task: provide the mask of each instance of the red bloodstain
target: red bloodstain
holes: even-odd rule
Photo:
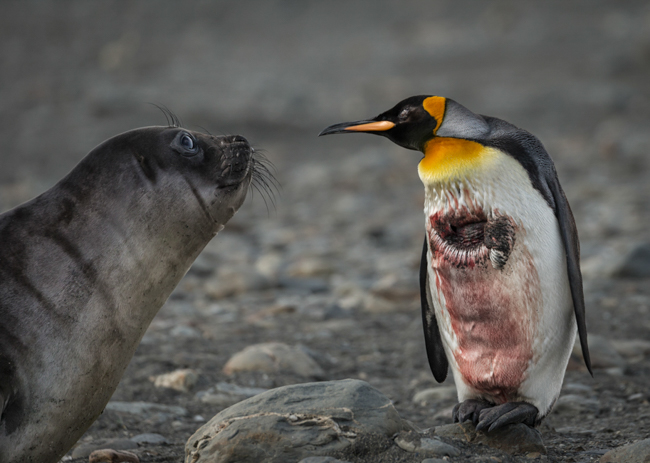
[[[451,212],[439,213],[430,217],[429,228],[430,248],[432,252],[431,264],[435,272],[437,289],[443,295],[453,331],[457,337],[458,347],[453,353],[460,372],[468,385],[484,396],[488,396],[498,404],[517,399],[517,392],[524,379],[529,363],[533,356],[532,345],[536,321],[536,314],[542,301],[539,280],[531,255],[521,244],[517,244],[504,270],[496,270],[486,260],[487,248],[483,245],[460,260],[452,258],[458,254],[449,250],[446,244],[442,244],[436,230],[444,229],[445,224],[466,224],[486,219],[482,211],[469,212],[465,207]]]

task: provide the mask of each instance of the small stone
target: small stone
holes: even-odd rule
[[[457,398],[457,392],[455,386],[442,386],[440,387],[435,387],[426,389],[418,392],[414,395],[413,400],[414,403],[422,405],[427,405],[433,403]]]
[[[435,458],[426,458],[420,463],[449,463],[449,461],[447,460]]]
[[[151,444],[155,445],[168,444],[169,442],[165,437],[159,434],[155,433],[143,433],[145,434],[140,434],[133,437],[130,440],[139,444]]]
[[[611,343],[614,349],[622,356],[626,358],[647,357],[650,353],[650,341],[642,339],[632,339],[628,340],[612,340]]]
[[[588,338],[589,350],[591,358],[591,364],[594,369],[603,369],[616,368],[623,369],[626,365],[626,361],[617,351],[610,340],[602,336],[589,333]],[[582,358],[581,347],[577,338],[574,346],[572,356]]]
[[[332,457],[328,456],[311,456],[313,457],[308,457],[303,459],[298,462],[300,463],[349,463],[351,462],[336,459]]]
[[[71,455],[73,459],[87,457],[97,450],[123,450],[134,449],[138,447],[137,443],[130,439],[99,439],[84,443],[74,448]]]
[[[557,414],[569,414],[584,413],[597,414],[600,410],[600,405],[597,399],[585,397],[581,395],[573,394],[568,394],[560,397],[556,403],[553,412]]]
[[[650,439],[646,439],[632,444],[622,446],[609,451],[603,455],[599,461],[602,463],[648,463],[650,460]]]
[[[321,293],[329,291],[329,284],[327,280],[323,278],[311,277],[313,278],[300,278],[284,277],[279,279],[279,285],[283,287],[299,291],[313,293]]]
[[[257,291],[270,288],[273,284],[265,277],[256,271],[244,268],[226,267],[222,267],[216,276],[210,278],[204,285],[204,290],[207,295],[215,299],[220,299],[251,291]]]
[[[172,372],[148,378],[153,382],[155,387],[160,388],[168,388],[183,392],[189,392],[198,380],[198,375],[193,369],[180,369]]]
[[[268,389],[252,387],[246,387],[224,382],[219,382],[215,387],[217,391],[234,395],[240,396],[246,398],[252,397],[256,395],[267,391]]]
[[[559,434],[571,434],[585,436],[591,436],[596,432],[593,430],[580,428],[572,426],[562,427],[554,429]]]
[[[313,257],[305,257],[293,262],[288,268],[287,272],[290,276],[299,278],[310,277],[322,277],[331,275],[335,270],[332,264],[325,259]]]
[[[226,408],[242,400],[242,397],[229,394],[208,392],[204,390],[201,394],[196,397],[203,403],[217,406],[221,408]]]
[[[255,265],[256,270],[270,281],[276,281],[281,270],[284,265],[284,260],[281,253],[274,252],[263,255],[259,257]]]
[[[532,459],[536,459],[540,457],[542,454],[539,452],[531,452],[527,454],[526,453],[526,458]]]
[[[89,456],[89,463],[139,463],[140,461],[138,457],[134,454],[130,452],[122,451],[118,451],[111,449],[102,449],[93,452]]]
[[[189,413],[187,409],[179,406],[173,406],[161,404],[144,402],[131,402],[109,401],[104,410],[110,411],[144,416],[156,414],[163,414],[171,416],[187,416]]]
[[[396,312],[398,304],[394,302],[388,300],[382,297],[375,296],[370,294],[366,294],[363,299],[363,310],[370,313],[385,313]]]
[[[455,447],[451,445],[445,443],[438,439],[428,438],[422,438],[420,447],[416,450],[419,452],[441,456],[447,456],[454,457],[460,455],[460,451]]]
[[[476,432],[474,425],[470,422],[466,422],[440,426],[435,428],[435,435],[443,437],[448,437],[461,440],[465,442],[477,443],[481,443],[493,448],[503,451],[510,454],[521,453],[539,452],[543,454],[547,454],[547,451],[539,431],[526,425],[521,423],[507,426],[488,433],[480,432]]]
[[[183,325],[176,325],[169,331],[169,335],[176,338],[201,338],[202,336],[201,332],[195,328],[189,326]]]
[[[236,372],[245,371],[259,371],[267,373],[290,372],[305,377],[322,377],[324,373],[323,369],[307,354],[303,350],[299,348],[276,342],[266,343],[252,345],[237,353],[230,358],[223,369],[224,373],[230,375]]]
[[[430,455],[445,456],[456,456],[460,455],[460,451],[458,449],[435,438],[422,437],[419,433],[412,431],[410,432],[402,432],[395,438],[395,442],[399,447],[408,452],[414,453],[416,452]]]
[[[565,383],[562,388],[562,392],[569,394],[577,394],[590,396],[594,396],[594,391],[592,387],[579,383]]]
[[[613,272],[613,276],[624,278],[645,278],[650,277],[650,243],[639,243],[630,250]]]

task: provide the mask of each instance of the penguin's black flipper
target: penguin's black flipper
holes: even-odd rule
[[[434,377],[440,384],[446,379],[448,371],[448,361],[445,354],[435,314],[429,303],[428,293],[429,289],[427,252],[428,248],[427,238],[425,235],[420,268],[420,290],[422,314],[427,355],[430,367]]]
[[[555,204],[554,211],[560,227],[561,236],[564,244],[566,254],[568,275],[582,352],[585,363],[591,375],[593,375],[588,347],[584,300],[582,279],[579,261],[580,261],[580,251],[577,230],[572,212],[564,192],[561,187],[557,178],[557,174],[553,171],[553,175],[546,175],[546,182],[551,192]]]

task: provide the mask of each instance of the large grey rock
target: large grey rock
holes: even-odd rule
[[[470,422],[465,422],[440,426],[435,428],[435,434],[442,437],[448,437],[466,442],[475,443],[481,443],[493,448],[512,454],[539,452],[542,454],[547,454],[541,435],[539,431],[523,424],[510,425],[488,433],[480,432],[476,431],[474,425]]]
[[[650,462],[650,439],[645,439],[645,440],[619,447],[615,449],[611,450],[601,457],[600,463],[646,463]]]
[[[346,449],[363,435],[391,436],[398,432],[411,430],[411,426],[400,417],[388,398],[365,382],[357,380],[342,380],[286,386],[268,391],[245,400],[219,413],[191,436],[185,447],[186,463],[275,462],[295,462],[310,456],[322,456]]]

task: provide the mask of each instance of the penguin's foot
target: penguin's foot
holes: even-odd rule
[[[475,430],[489,432],[509,424],[523,423],[529,426],[534,426],[538,412],[537,408],[531,404],[524,402],[509,402],[486,409],[480,410],[478,423]]]
[[[481,411],[488,408],[494,407],[494,404],[484,400],[478,399],[468,399],[456,405],[453,410],[452,414],[454,422],[459,422],[461,423],[470,419],[476,427],[479,420]]]

